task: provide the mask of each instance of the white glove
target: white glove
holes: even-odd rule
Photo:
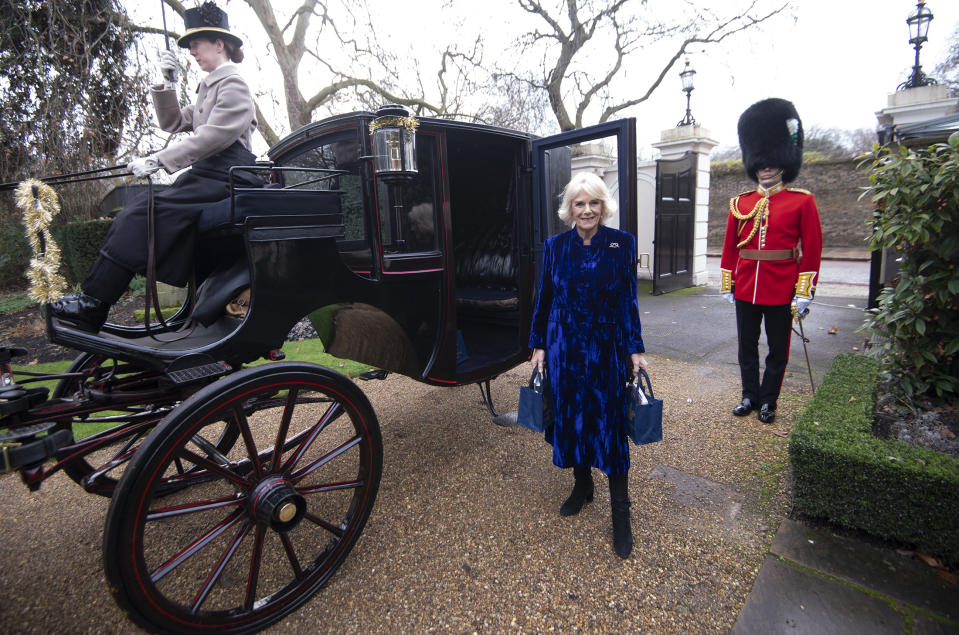
[[[177,80],[178,74],[178,62],[175,53],[169,50],[164,50],[160,52],[160,58],[157,66],[164,84],[168,88],[173,88]]]
[[[806,298],[796,298],[797,310],[797,314],[802,317],[808,314],[810,305],[813,300]]]
[[[127,168],[132,172],[134,176],[140,178],[149,176],[158,170],[160,166],[159,162],[155,155],[150,155],[150,156],[138,158],[128,164]]]
[[[723,298],[727,300],[730,304],[735,304],[735,300],[734,295],[732,292],[726,292],[721,294]]]

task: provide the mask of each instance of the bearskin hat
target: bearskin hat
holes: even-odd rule
[[[804,133],[801,121],[793,104],[789,101],[778,98],[770,98],[758,102],[746,109],[740,117],[738,123],[738,134],[744,168],[750,179],[758,182],[757,171],[766,167],[783,168],[783,183],[789,183],[797,177],[801,168]]]

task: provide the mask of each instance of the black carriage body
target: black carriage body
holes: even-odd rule
[[[108,326],[93,336],[55,322],[49,325],[50,338],[59,344],[137,363],[163,372],[217,361],[239,366],[279,349],[291,327],[308,313],[329,353],[437,385],[457,385],[490,379],[527,358],[527,344],[543,241],[563,229],[555,213],[560,191],[570,175],[570,145],[584,141],[615,136],[620,160],[620,227],[635,233],[635,121],[623,120],[543,139],[507,129],[435,119],[421,119],[415,135],[419,174],[403,182],[385,182],[375,173],[368,127],[375,113],[359,112],[330,118],[301,128],[270,149],[275,189],[244,190],[220,212],[231,221],[226,229],[201,237],[197,265],[203,274],[232,259],[247,263],[252,292],[250,313],[242,320],[223,317],[208,326],[194,326],[188,336],[154,336],[139,328]],[[325,179],[304,169],[330,171]]]
[[[543,241],[564,228],[555,216],[559,192],[570,176],[569,145],[587,140],[616,136],[621,168],[620,183],[633,184],[621,189],[622,227],[635,233],[635,121],[625,120],[544,139],[501,128],[435,119],[420,119],[416,137],[419,172],[415,178],[402,184],[385,184],[374,174],[368,128],[374,113],[354,113],[307,125],[273,147],[268,154],[277,165],[344,170],[348,173],[339,179],[345,235],[337,241],[338,260],[353,275],[337,277],[338,299],[313,316],[330,353],[440,385],[457,385],[489,379],[525,360]]]

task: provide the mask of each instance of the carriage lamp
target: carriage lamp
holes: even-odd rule
[[[684,69],[680,74],[682,89],[686,94],[687,102],[685,116],[677,125],[679,127],[696,124],[695,120],[692,116],[690,106],[690,99],[691,93],[694,89],[694,85],[693,78],[696,72],[691,66],[688,56],[685,61],[685,65]]]
[[[402,106],[391,104],[378,109],[376,118],[368,125],[372,138],[374,166],[377,177],[388,183],[408,181],[416,177],[418,172],[416,158],[415,132],[419,122]]]
[[[915,49],[915,59],[911,77],[897,88],[900,90],[937,84],[937,82],[923,73],[919,60],[921,46],[926,41],[930,23],[933,18],[933,14],[925,5],[925,0],[919,0],[915,12],[909,16],[906,20],[910,35],[909,42]]]

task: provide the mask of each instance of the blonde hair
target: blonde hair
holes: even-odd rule
[[[573,223],[571,207],[573,199],[583,193],[602,201],[602,211],[599,222],[603,224],[613,216],[618,209],[618,205],[603,180],[595,174],[588,172],[582,172],[573,176],[564,189],[561,204],[558,210],[558,216],[564,223],[572,225]]]

